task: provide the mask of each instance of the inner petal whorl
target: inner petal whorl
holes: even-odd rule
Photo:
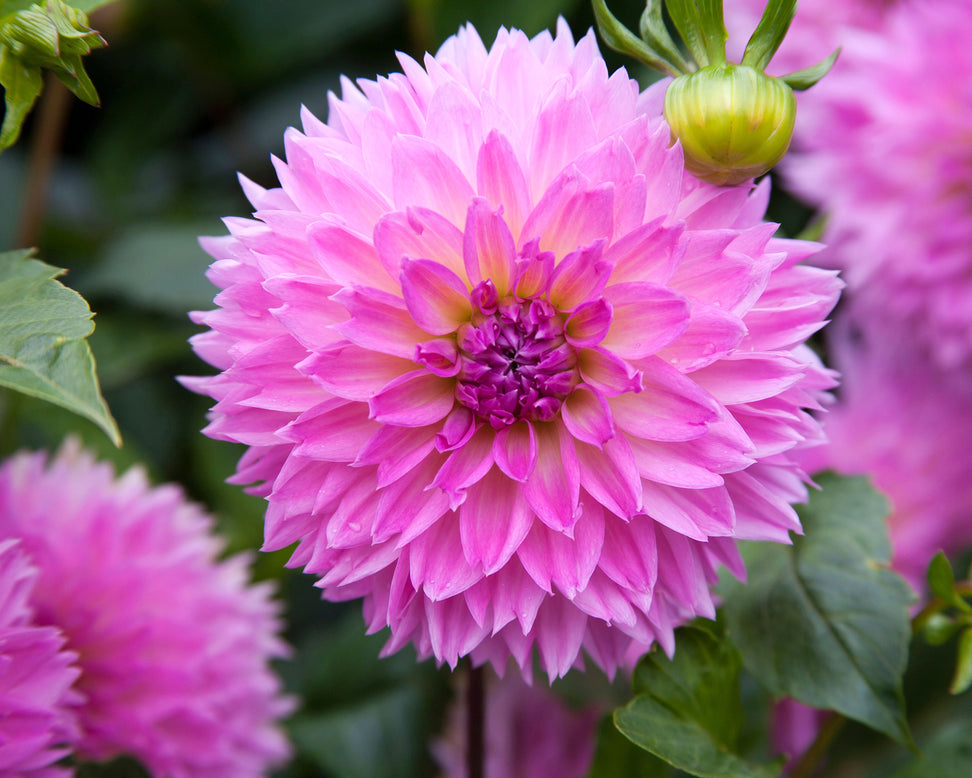
[[[554,417],[577,382],[577,354],[564,337],[564,317],[548,301],[541,299],[520,300],[511,298],[476,306],[471,322],[461,326],[456,335],[462,363],[457,382],[456,395],[459,402],[472,410],[497,430],[523,419],[545,421]]]

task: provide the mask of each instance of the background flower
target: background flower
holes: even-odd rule
[[[769,188],[716,188],[689,177],[661,119],[661,89],[640,92],[623,70],[609,76],[591,32],[576,44],[562,21],[555,37],[502,30],[489,51],[469,26],[420,64],[401,55],[402,74],[344,84],[342,99],[331,95],[328,125],[304,112],[303,130],[285,133],[287,161],[273,161],[282,187],[268,190],[243,180],[257,219],[226,219],[231,235],[203,241],[216,260],[208,275],[220,289],[216,311],[196,315],[211,330],[192,339],[198,354],[224,372],[185,383],[217,399],[206,434],[249,446],[233,479],[267,498],[266,550],[299,543],[290,563],[318,575],[326,598],[363,598],[368,630],[392,629],[386,653],[413,641],[420,654],[453,664],[464,654],[502,669],[510,654],[529,675],[535,646],[547,673],[560,676],[577,662],[581,648],[609,672],[658,641],[671,652],[675,625],[715,610],[707,587],[720,563],[742,575],[733,537],[785,541],[800,525],[789,503],[805,498],[802,472],[787,452],[818,440],[819,426],[805,411],[833,381],[802,341],[822,324],[838,293],[834,273],[799,265],[817,246],[772,238],[775,227],[761,222]]]
[[[69,774],[67,770],[53,767],[54,763],[71,751],[69,747],[79,735],[72,708],[80,700],[71,687],[79,673],[72,665],[77,656],[64,650],[65,639],[55,628],[34,625],[29,601],[37,574],[16,540],[5,540],[0,543],[0,774],[14,778],[55,778]]]
[[[76,709],[81,734],[74,748],[79,759],[104,760],[126,753],[138,758],[154,776],[172,778],[259,776],[286,756],[289,750],[275,722],[291,708],[267,662],[287,652],[277,635],[280,625],[268,585],[247,586],[247,558],[240,556],[217,562],[222,543],[211,532],[211,520],[171,485],[151,489],[141,469],[132,469],[116,481],[111,466],[99,463],[70,443],[48,465],[45,454],[20,454],[0,466],[0,538],[18,538],[39,572],[30,599],[37,624],[53,626],[62,632],[81,672],[75,687],[85,698]]]
[[[583,778],[588,775],[595,752],[595,736],[600,713],[593,707],[573,711],[556,695],[535,685],[527,685],[518,674],[510,673],[501,678],[487,671],[485,678],[485,723],[484,728],[485,778]],[[461,685],[447,720],[444,736],[432,745],[446,778],[468,778],[465,747],[467,707],[465,685]]]
[[[915,329],[920,345],[944,369],[972,370],[972,221],[967,217],[972,211],[972,111],[972,6],[960,0],[945,0],[936,3],[900,2],[889,9],[879,35],[847,29],[840,66],[801,100],[797,152],[784,167],[789,188],[827,214],[823,239],[830,247],[820,260],[841,269],[852,293],[865,288],[889,315]]]

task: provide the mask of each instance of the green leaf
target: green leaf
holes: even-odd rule
[[[0,46],[0,83],[5,91],[5,111],[2,126],[0,130],[0,152],[14,144],[18,138],[25,119],[41,91],[43,82],[39,68],[23,64],[6,46]]]
[[[789,74],[779,77],[795,91],[803,91],[810,88],[825,76],[831,69],[840,55],[842,49],[838,48],[826,59],[810,67],[789,73]]]
[[[634,673],[633,683],[636,695],[626,706],[614,712],[616,727],[634,743],[683,771],[706,778],[771,778],[778,774],[779,765],[768,766],[752,764],[734,753],[742,718],[739,690],[740,657],[718,626],[699,623],[677,630],[675,656],[671,661],[656,649],[641,659]]]
[[[968,778],[972,773],[972,741],[969,737],[969,733],[972,729],[972,719],[966,718],[952,722],[938,730],[931,738],[920,742],[921,754],[910,758],[907,763],[890,772],[882,771],[872,778]]]
[[[814,708],[835,710],[910,746],[911,738],[903,709],[902,676],[906,667],[910,632],[908,607],[915,597],[905,582],[889,568],[890,547],[885,524],[888,503],[861,478],[841,478],[827,473],[818,480],[822,490],[812,495],[809,504],[799,511],[806,535],[795,539],[792,547],[767,544],[746,544],[744,554],[749,572],[747,585],[727,580],[722,588],[727,628],[748,669],[775,697],[791,697]]]
[[[796,12],[796,0],[769,0],[762,16],[745,49],[742,64],[750,66],[760,71],[764,71],[781,44],[791,24]]]
[[[939,551],[932,560],[928,567],[927,578],[931,592],[943,602],[966,612],[972,610],[968,604],[956,593],[954,575],[950,564],[944,552]]]
[[[99,389],[92,354],[85,338],[93,331],[92,314],[84,299],[55,280],[63,271],[30,258],[30,250],[0,253],[0,385],[57,404],[98,424],[117,446],[121,444],[120,434]]]
[[[667,0],[666,6],[673,22],[683,41],[699,66],[704,66],[710,64],[708,48],[703,27],[703,19],[695,0]]]
[[[949,690],[951,694],[959,694],[967,690],[972,683],[972,628],[967,628],[962,634],[959,640],[957,661],[955,673]]]
[[[652,68],[672,76],[678,76],[682,71],[674,61],[670,61],[662,51],[653,49],[629,30],[610,12],[604,0],[592,0],[592,5],[599,34],[606,45],[614,50],[632,57]],[[680,64],[685,64],[683,59]]]
[[[598,727],[595,754],[587,778],[669,778],[673,773],[673,768],[661,759],[638,747],[620,733],[613,721],[613,717],[607,716],[602,719]]]
[[[663,17],[663,0],[647,0],[645,9],[640,19],[639,30],[642,39],[648,47],[674,66],[676,74],[687,74],[694,69],[684,58],[669,33]]]

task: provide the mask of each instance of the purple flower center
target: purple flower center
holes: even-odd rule
[[[546,421],[554,416],[576,383],[576,351],[564,338],[564,318],[548,301],[540,299],[522,301],[511,298],[498,303],[488,280],[472,293],[477,308],[470,323],[462,325],[456,334],[461,361],[456,391],[458,401],[475,412],[495,429],[500,429],[522,419]]]

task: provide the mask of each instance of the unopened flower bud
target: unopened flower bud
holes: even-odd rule
[[[714,184],[736,184],[766,172],[779,162],[788,149],[795,123],[796,103],[793,92],[787,83],[748,66],[730,63],[705,66],[694,73],[680,76],[671,83],[665,96],[664,113],[674,138],[681,142],[687,169],[699,178]]]

